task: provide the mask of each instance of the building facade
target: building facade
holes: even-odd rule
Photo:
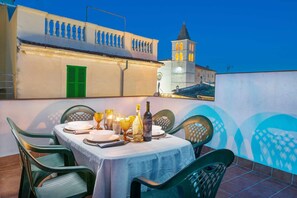
[[[157,40],[136,35],[85,22],[50,14],[42,11],[20,6],[15,7],[6,5],[0,5],[0,31],[4,33],[0,33],[0,74],[11,77],[10,85],[6,84],[0,88],[0,92],[5,93],[12,92],[10,95],[6,94],[5,97],[12,98],[44,98],[87,97],[116,96],[129,96],[152,95],[156,92],[156,83],[157,69],[161,67],[163,63],[157,61]],[[146,78],[142,78],[145,74]]]

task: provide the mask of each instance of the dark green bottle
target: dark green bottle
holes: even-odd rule
[[[146,103],[146,112],[144,113],[143,120],[143,140],[146,141],[151,141],[152,137],[152,115],[150,111],[150,103],[148,100]]]

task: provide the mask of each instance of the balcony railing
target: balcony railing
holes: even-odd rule
[[[157,60],[158,40],[144,37],[126,32],[113,29],[86,22],[71,19],[55,15],[21,6],[18,6],[17,25],[17,34],[18,38],[28,41],[57,46],[97,52],[120,56],[145,59],[148,60]]]

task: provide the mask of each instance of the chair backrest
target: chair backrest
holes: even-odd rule
[[[34,192],[34,184],[33,186],[34,180],[32,174],[32,169],[31,171],[32,166],[32,162],[36,162],[33,164],[36,165],[38,168],[42,166],[31,154],[29,151],[30,149],[31,151],[31,145],[24,140],[19,136],[17,131],[13,128],[11,128],[11,131],[16,141],[19,151],[23,168],[25,169],[31,192]]]
[[[169,132],[171,134],[175,133],[180,130],[183,129],[185,132],[185,139],[191,142],[195,150],[196,159],[200,155],[203,145],[207,143],[212,139],[213,135],[213,126],[211,122],[207,117],[200,115],[196,115],[190,117],[185,120],[179,125],[174,129]]]
[[[223,177],[227,169],[234,160],[234,156],[233,152],[227,149],[220,149],[208,153],[198,158],[171,178],[165,182],[160,184],[156,184],[149,181],[146,181],[147,184],[152,184],[152,190],[149,192],[152,197],[192,197],[211,198],[215,197]],[[131,188],[131,197],[140,197],[141,186],[137,177],[132,181]]]
[[[13,119],[7,118],[7,122],[8,122],[11,128],[11,129],[15,129],[15,131],[19,134],[30,137],[30,134],[29,134],[25,131],[19,128],[14,122],[14,121],[11,120]]]
[[[95,112],[95,110],[87,106],[83,105],[75,105],[66,110],[63,114],[61,118],[60,123],[65,123],[73,121],[83,121],[92,120]]]
[[[48,134],[42,133],[34,133],[23,130],[16,125],[10,118],[7,118],[7,122],[9,123],[10,127],[15,129],[17,133],[27,137],[34,138],[47,138],[49,139],[49,143],[50,145],[54,144],[58,144],[58,141],[56,137],[53,133]]]
[[[171,110],[165,109],[163,110],[162,110],[153,115],[152,120],[153,120],[153,124],[161,126],[163,131],[167,132],[169,131],[173,128],[175,121],[175,117],[174,113]]]
[[[226,170],[234,160],[234,156],[233,152],[227,149],[221,149],[210,152],[203,156],[197,159],[169,180],[163,184],[164,186],[169,185],[167,186],[172,186],[177,185],[176,188],[179,194],[184,195],[180,197],[215,197],[221,182]]]

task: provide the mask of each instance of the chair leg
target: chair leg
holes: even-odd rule
[[[30,186],[27,175],[26,171],[23,166],[22,169],[20,184],[18,196],[20,198],[27,198],[31,197],[31,191]]]
[[[195,154],[195,158],[198,158],[200,156],[202,148],[202,146],[198,146],[200,147],[196,147],[194,150]]]
[[[130,194],[130,198],[140,198],[141,194],[141,185],[140,183],[136,181],[132,181],[131,187],[130,190],[131,191]]]

